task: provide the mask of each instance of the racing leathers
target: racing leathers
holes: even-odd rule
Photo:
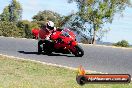
[[[55,28],[52,30],[50,30],[46,27],[45,27],[41,29],[40,30],[38,34],[38,53],[41,53],[43,49],[42,47],[44,46],[42,46],[44,42],[49,44],[47,45],[49,46],[46,47],[50,47],[49,43],[50,44],[52,44],[50,41],[50,36],[56,29]]]

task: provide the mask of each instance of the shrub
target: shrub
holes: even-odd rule
[[[118,42],[112,45],[116,46],[125,47],[129,47],[129,45],[128,41],[124,40]]]
[[[33,36],[31,32],[31,29],[34,28],[38,28],[38,27],[37,23],[33,23],[27,20],[21,20],[23,21],[19,21],[17,24],[17,27],[23,31],[23,37],[28,38],[33,38]]]
[[[1,37],[3,33],[1,29],[0,31],[0,35]]]
[[[15,23],[11,22],[1,21],[0,24],[0,36],[11,37],[21,37],[21,33],[22,31],[18,29]]]

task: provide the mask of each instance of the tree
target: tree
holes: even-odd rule
[[[21,37],[21,30],[18,29],[16,25],[12,22],[2,21],[0,21],[0,36],[11,37]]]
[[[92,40],[92,44],[95,44],[96,36],[97,31],[102,30],[102,29],[104,25],[104,24],[108,23],[112,23],[113,18],[116,13],[121,13],[125,8],[125,7],[130,5],[130,0],[67,0],[71,3],[72,2],[76,2],[78,7],[78,14],[81,18],[82,19],[90,25],[90,31],[92,34],[93,35]]]
[[[116,46],[125,47],[129,47],[129,45],[128,41],[124,40],[122,40],[118,42],[112,45]]]
[[[82,25],[84,24],[82,20],[78,15],[74,14],[68,16],[67,15],[63,21],[64,22],[62,26],[67,27],[73,30],[73,31],[77,31],[77,33],[82,32],[80,31],[85,30],[85,27]],[[68,17],[69,17],[69,18],[68,19]]]
[[[2,14],[0,14],[0,20],[3,21],[9,21],[10,18],[8,17],[10,17],[9,8],[7,5],[4,9]]]
[[[18,26],[19,30],[24,31],[22,33],[22,37],[28,38],[32,38],[33,37],[31,31],[31,29],[35,28],[39,28],[38,25],[38,24],[31,22],[27,20],[22,20],[17,23],[17,28]]]
[[[67,24],[68,22],[75,14],[71,13],[73,14],[66,15],[68,16],[63,16],[61,20],[60,22],[59,20],[59,27],[61,27]]]
[[[84,35],[86,34],[82,33],[86,30],[86,27],[82,24],[84,24],[84,21],[77,15],[75,14],[77,13],[73,14],[72,14],[64,17],[62,25],[62,28],[68,28],[72,30],[72,32],[73,30],[76,35],[77,35],[76,38],[78,42],[82,42],[79,40],[83,39],[84,41],[84,37],[87,41],[88,39],[88,37]]]
[[[1,21],[7,21],[14,22],[18,22],[22,17],[22,8],[19,2],[15,0],[12,0],[10,4],[4,8],[3,12],[0,16]]]
[[[48,21],[49,20],[53,21],[55,23],[55,27],[56,25],[58,27],[61,20],[62,22],[62,16],[61,18],[60,14],[57,13],[49,10],[43,10],[45,11],[40,11],[37,15],[33,16],[32,20],[33,18],[33,21],[45,22],[44,23]]]

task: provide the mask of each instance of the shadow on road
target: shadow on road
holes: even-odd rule
[[[28,54],[39,54],[36,52],[28,52],[22,51],[18,51],[19,53]]]
[[[72,57],[76,57],[74,56],[73,56],[65,54],[55,53],[53,53],[47,56],[61,56]],[[18,51],[19,53],[26,54],[32,54],[41,55],[37,53],[39,52],[28,52],[22,51]],[[42,55],[47,55],[44,53],[42,53]]]
[[[59,54],[53,53],[47,56],[61,56],[72,57],[76,57],[74,56],[63,54]]]

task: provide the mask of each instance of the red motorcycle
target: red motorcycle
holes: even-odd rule
[[[78,57],[82,57],[84,54],[84,52],[81,46],[79,45],[78,44],[76,40],[76,36],[75,35],[71,30],[67,29],[62,29],[64,30],[58,29],[57,31],[53,32],[50,36],[50,40],[47,40],[43,41],[42,47],[43,45],[42,49],[37,48],[39,49],[37,50],[43,50],[38,52],[40,52],[44,51],[44,53],[49,54],[53,53],[51,52],[62,53],[67,54],[71,54],[71,53]]]

